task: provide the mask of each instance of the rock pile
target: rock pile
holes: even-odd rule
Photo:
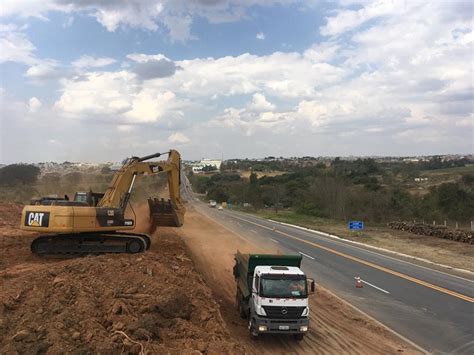
[[[387,225],[393,229],[401,230],[420,235],[433,236],[441,238],[472,244],[474,243],[473,233],[461,230],[456,230],[450,229],[444,226],[435,226],[424,224],[419,223],[399,222],[391,222]]]

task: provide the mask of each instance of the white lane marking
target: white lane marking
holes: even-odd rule
[[[310,259],[315,260],[315,258],[309,255],[302,252],[298,251],[298,253]]]
[[[470,274],[470,275],[474,274],[472,271],[453,267],[441,264],[425,259],[383,248],[378,247],[355,241],[342,238],[338,236],[315,230],[287,223],[275,221],[270,219],[266,220],[276,224],[278,224],[312,233],[317,235],[331,238],[340,242],[344,245],[350,245],[355,248],[364,251],[371,253],[375,255],[391,259],[395,261],[402,262],[417,267],[427,269],[431,271],[472,283],[474,283],[474,280],[469,279],[435,269],[425,266],[413,263],[405,260],[380,253],[369,249],[379,250],[388,253],[434,265],[448,269]]]
[[[237,223],[241,228],[242,226],[242,224],[238,222]]]
[[[361,279],[360,281],[365,284],[374,288],[384,293],[389,294],[390,294],[390,292],[383,289],[370,283],[366,281]],[[354,279],[357,279],[355,276]]]
[[[258,233],[256,230],[252,229],[249,230],[249,231],[255,234],[259,234]]]
[[[272,238],[269,239],[275,243],[279,244],[280,243],[276,240]]]

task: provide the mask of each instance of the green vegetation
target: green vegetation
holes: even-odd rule
[[[76,191],[87,191],[90,189],[95,192],[105,192],[112,180],[114,173],[108,167],[104,168],[84,171],[72,170],[64,174],[54,173],[47,173],[40,176],[40,169],[32,165],[18,165],[9,165],[0,169],[0,201],[7,202],[27,203],[34,197],[53,195],[62,196],[67,194],[71,199]],[[157,197],[166,184],[166,175],[155,176],[140,176],[134,188],[130,202],[144,201],[150,196]]]
[[[373,159],[359,159],[351,161],[345,161],[338,158],[327,164],[319,163],[303,166],[286,162],[283,167],[278,161],[264,161],[252,162],[260,169],[274,167],[278,169],[287,169],[288,173],[277,176],[264,176],[259,179],[253,171],[248,179],[242,178],[238,171],[242,167],[254,169],[251,160],[225,162],[223,173],[211,176],[195,175],[191,174],[190,180],[196,192],[206,194],[206,198],[237,205],[250,204],[254,210],[271,209],[276,212],[286,210],[286,216],[306,216],[341,221],[358,219],[373,223],[383,223],[394,220],[449,220],[465,223],[474,218],[474,166],[467,166],[469,161],[462,159],[446,162],[436,157],[429,161],[416,163],[392,162],[377,162]],[[434,184],[430,180],[417,183],[415,179],[421,172],[426,173],[428,168],[430,172],[443,169],[444,178],[436,180]],[[453,174],[449,174],[449,169],[453,169]]]
[[[4,167],[0,169],[0,186],[25,185],[35,183],[40,173],[40,169],[36,166],[24,164],[13,164]]]

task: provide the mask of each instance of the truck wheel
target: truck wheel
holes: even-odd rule
[[[241,299],[239,290],[237,288],[236,295],[236,299],[235,297],[236,304],[236,308],[239,312],[240,310],[240,299]]]
[[[241,318],[243,319],[247,318],[247,314],[244,307],[244,301],[240,291],[238,289],[237,292],[236,297],[237,309]]]
[[[249,330],[250,336],[252,340],[258,340],[259,336],[259,335],[254,326],[251,320],[249,322]]]
[[[242,319],[246,319],[247,318],[247,314],[245,310],[244,305],[242,298],[241,298],[239,302],[239,314]]]
[[[303,340],[304,336],[304,334],[294,334],[293,336],[296,341],[300,341]]]

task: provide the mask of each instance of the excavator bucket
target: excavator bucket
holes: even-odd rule
[[[167,200],[154,198],[149,198],[148,201],[150,213],[150,218],[152,222],[154,228],[160,226],[175,227],[179,227],[183,224],[182,221],[182,217],[172,203],[171,200]]]

